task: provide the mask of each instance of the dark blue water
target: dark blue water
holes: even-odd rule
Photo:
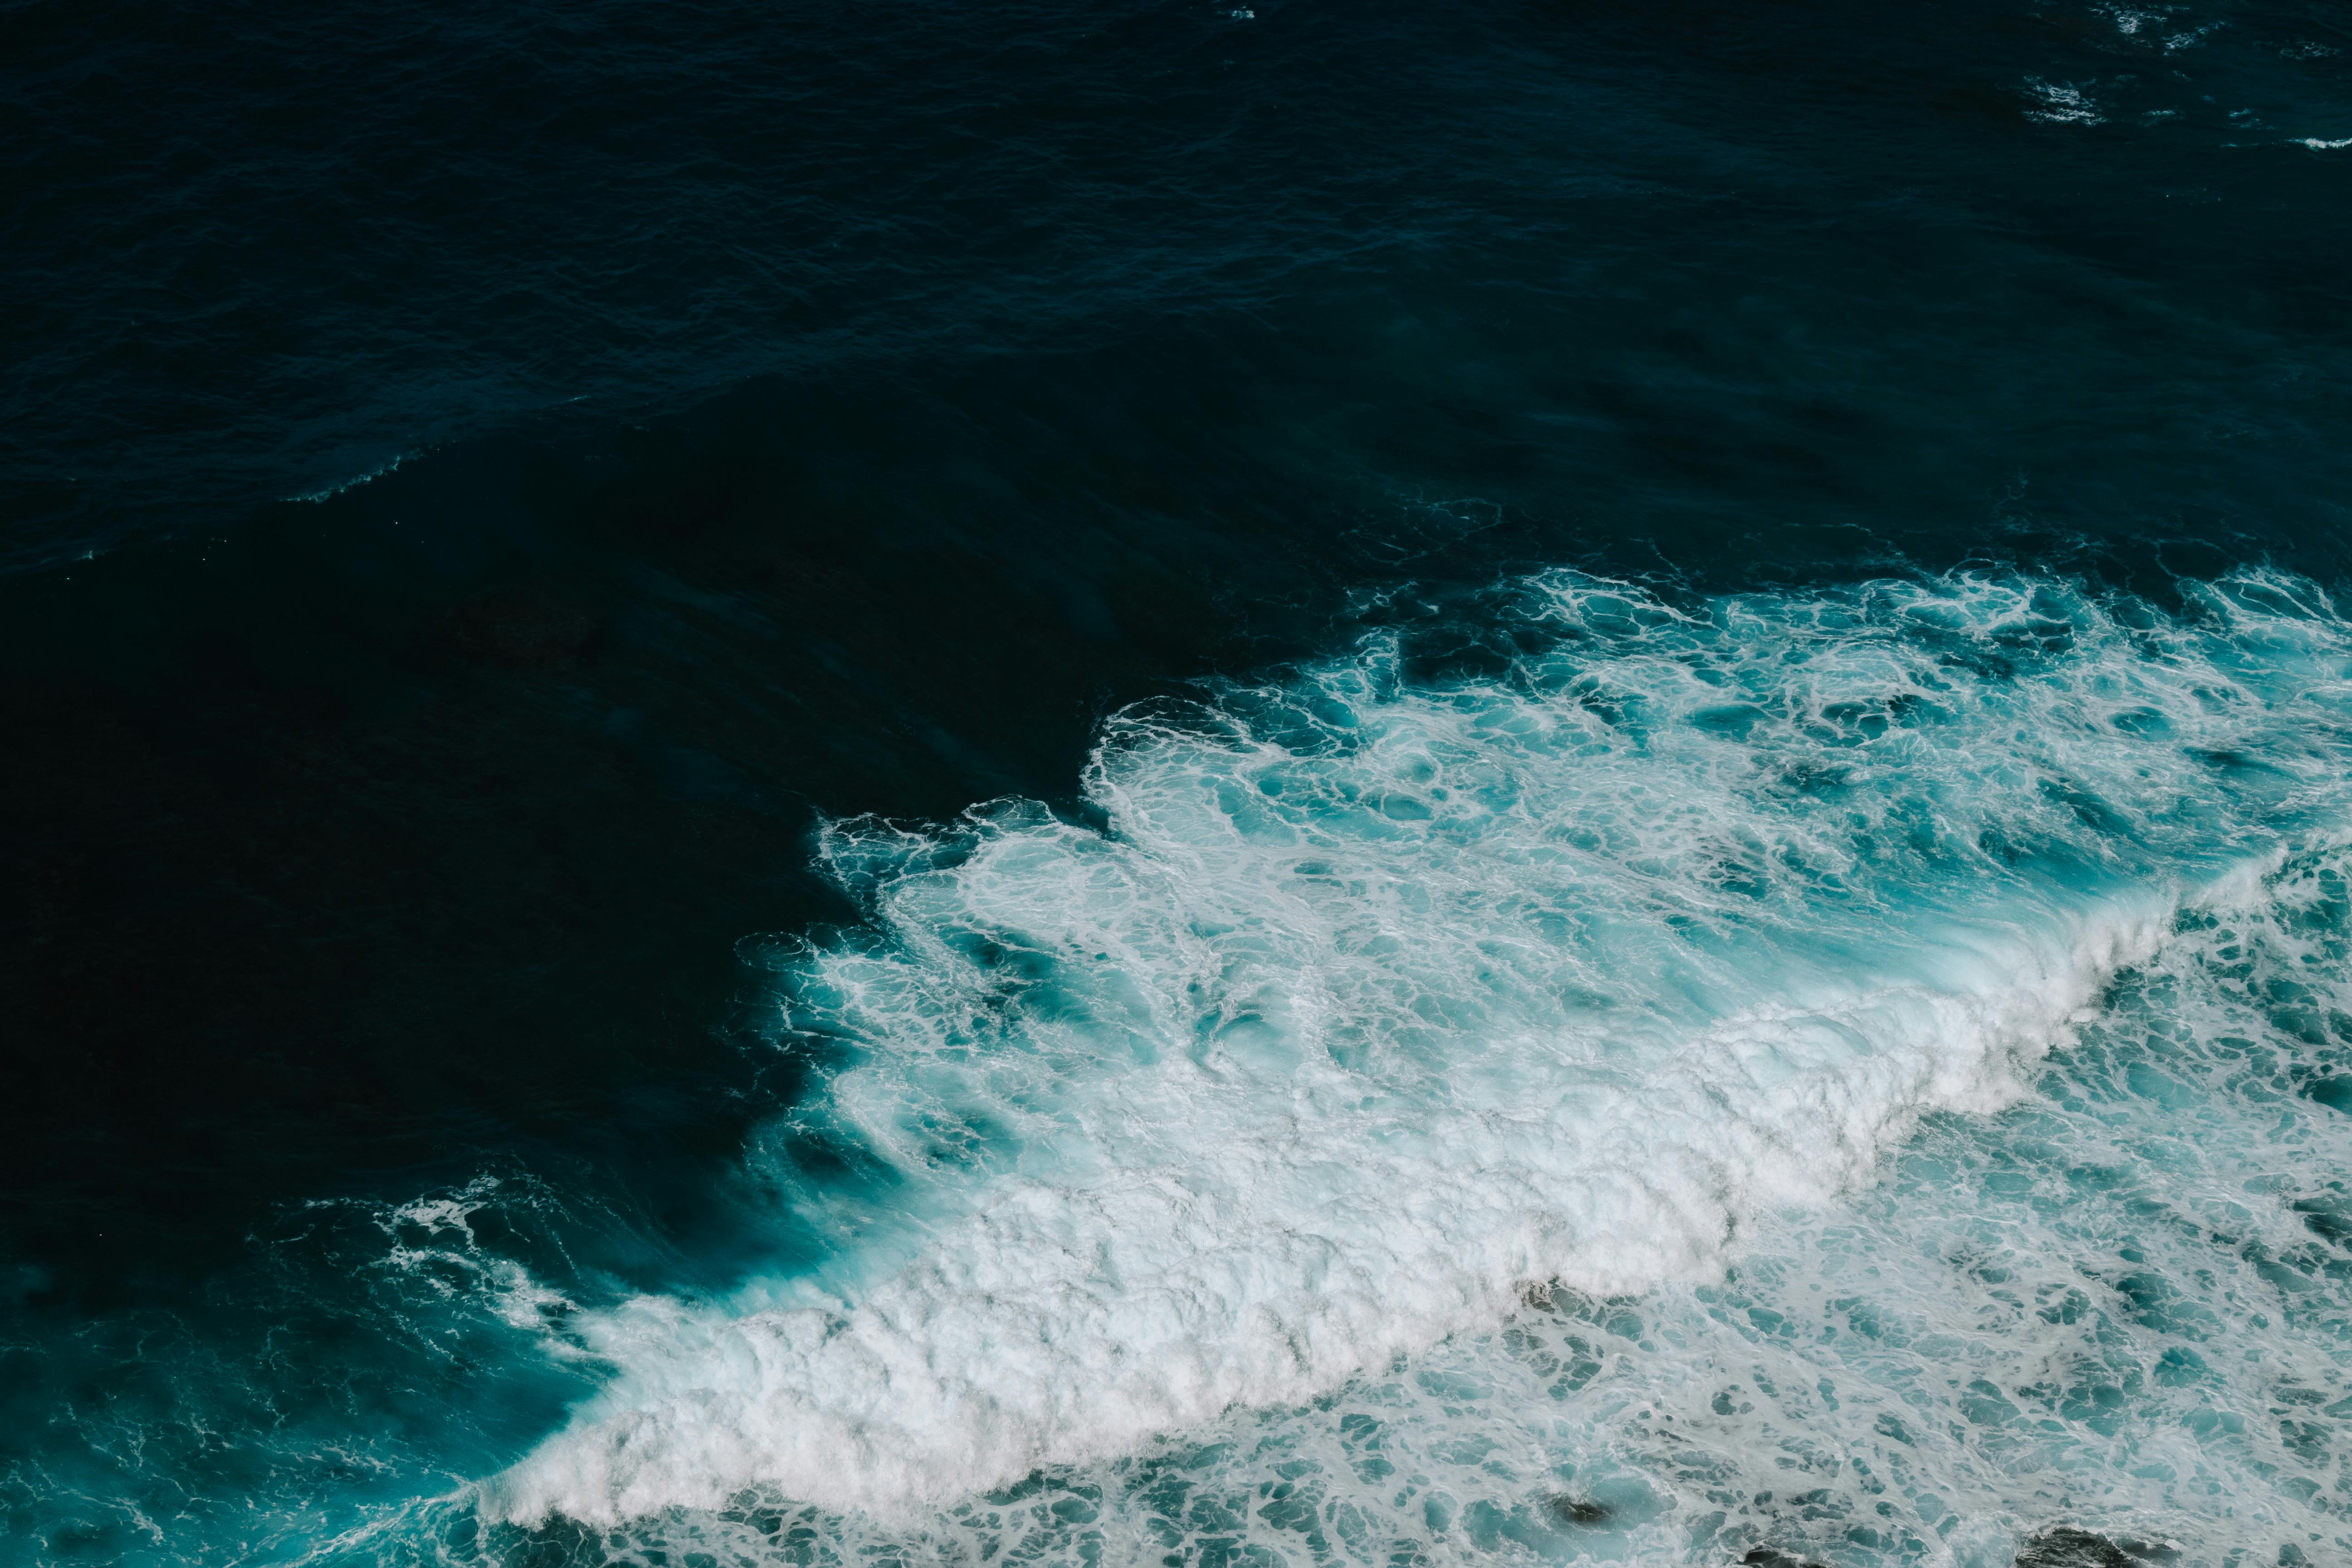
[[[2005,1564],[2079,1528],[2160,1561],[2250,1567],[2352,1555],[2352,21],[2337,5],[1954,4],[439,8],[377,13],[17,3],[0,9],[0,1559],[30,1563],[1600,1562]]]

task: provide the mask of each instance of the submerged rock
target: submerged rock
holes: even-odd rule
[[[1802,1559],[1773,1548],[1759,1546],[1750,1550],[1738,1561],[1742,1568],[1824,1568],[1824,1565],[1808,1559]]]
[[[2167,1544],[2129,1540],[2113,1541],[2100,1535],[2069,1526],[2058,1526],[2035,1536],[2021,1545],[2015,1559],[2016,1568],[2140,1568],[2145,1563],[2171,1563],[2179,1559],[2179,1552]]]

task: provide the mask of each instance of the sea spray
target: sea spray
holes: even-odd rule
[[[493,1517],[612,1521],[753,1492],[901,1520],[1046,1468],[1088,1465],[1249,1407],[1297,1406],[1449,1338],[1488,1330],[1552,1284],[1592,1299],[1721,1279],[1748,1226],[1854,1191],[1924,1114],[1998,1111],[2124,969],[2147,963],[2197,888],[2344,819],[2345,631],[2308,584],[2252,574],[2197,593],[2176,617],[2042,582],[1967,577],[1679,605],[1634,586],[1558,573],[1513,585],[1494,609],[1523,646],[1499,674],[1416,681],[1387,635],[1346,659],[1111,721],[1086,779],[1101,826],[1001,802],[936,831],[853,820],[829,830],[826,859],[872,916],[867,931],[804,946],[789,963],[779,1019],[838,1053],[830,1090],[790,1131],[819,1130],[887,1173],[864,1203],[839,1203],[779,1160],[774,1176],[837,1247],[831,1266],[705,1303],[652,1296],[591,1318],[580,1331],[619,1373],[568,1429],[484,1489]]]

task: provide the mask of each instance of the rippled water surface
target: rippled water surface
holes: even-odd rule
[[[2326,4],[1333,6],[307,8],[5,7],[0,490],[0,1560],[42,1564],[1650,1563],[2264,1568],[2352,1560],[2352,26]]]

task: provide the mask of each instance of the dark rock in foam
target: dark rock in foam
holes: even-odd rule
[[[2016,1568],[2138,1568],[2141,1563],[2168,1563],[2177,1561],[2180,1553],[2168,1544],[2127,1540],[2117,1541],[2069,1526],[2060,1526],[2043,1531],[2022,1543],[2015,1559]]]

